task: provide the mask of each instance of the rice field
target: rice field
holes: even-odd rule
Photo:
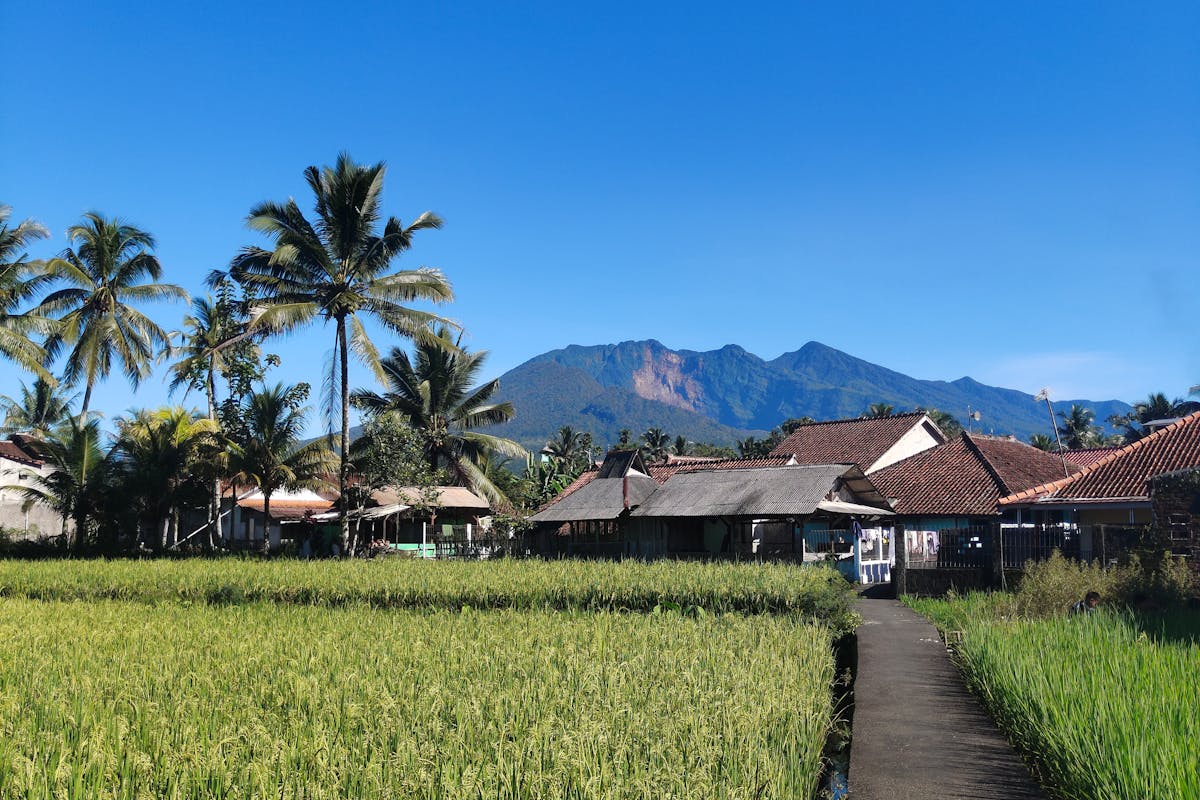
[[[1200,618],[1193,611],[1146,617],[1098,612],[1089,616],[1030,621],[978,621],[967,625],[956,656],[968,682],[1016,746],[1035,761],[1045,785],[1054,797],[1102,800],[1134,800],[1200,797]]]
[[[545,609],[575,611],[651,611],[657,608],[702,609],[709,613],[798,614],[817,619],[843,633],[857,625],[851,589],[834,570],[787,565],[680,562],[497,561],[493,562],[436,562],[402,559],[315,561],[224,558],[144,561],[127,560],[37,561],[0,560],[0,596],[48,600],[122,600],[140,602],[186,602],[216,604],[255,602],[328,606],[360,604],[393,609]]]
[[[799,613],[741,613],[778,604],[794,610],[810,578],[783,570],[691,565],[671,576],[655,565],[311,563],[227,561],[1,563],[0,604],[0,798],[421,798],[457,800],[537,798],[809,798],[815,793],[831,716],[834,629]],[[708,613],[678,602],[695,598],[731,613]]]

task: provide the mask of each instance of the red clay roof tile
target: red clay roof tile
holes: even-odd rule
[[[911,412],[887,417],[838,420],[811,423],[800,426],[778,446],[771,451],[772,456],[794,454],[800,464],[851,463],[866,471],[925,416],[924,412]]]
[[[892,502],[897,513],[907,515],[996,516],[998,500],[1003,496],[1062,474],[1062,462],[1058,458],[1018,441],[963,433],[959,438],[917,454],[873,473],[870,479]]]
[[[1068,450],[1063,451],[1062,455],[1068,463],[1073,464],[1079,467],[1088,467],[1119,450],[1121,448],[1114,446],[1112,447],[1102,447]]]
[[[1027,504],[1056,501],[1073,502],[1100,502],[1106,500],[1148,500],[1150,479],[1156,475],[1200,466],[1200,412],[1195,412],[1174,423],[1130,444],[1116,450],[1070,477],[1042,484],[1027,490],[1015,493],[1000,500],[1002,505]]]

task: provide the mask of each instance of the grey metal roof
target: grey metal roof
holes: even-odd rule
[[[641,474],[649,474],[638,449],[630,450],[616,450],[608,452],[599,470],[598,478],[603,479],[623,477],[633,470]]]
[[[847,464],[803,465],[736,470],[681,472],[672,476],[631,515],[641,517],[669,517],[802,516],[814,513],[822,502],[843,484],[854,492],[854,500],[863,503],[876,502],[886,509],[886,501],[873,488],[858,468]]]
[[[597,478],[538,513],[529,518],[533,523],[554,522],[566,522],[590,520],[611,520],[619,516],[625,509],[624,478]],[[628,500],[631,508],[636,507],[660,487],[651,477],[633,474],[628,477]]]

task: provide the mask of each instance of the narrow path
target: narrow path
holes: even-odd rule
[[[1041,800],[1045,797],[1009,743],[967,689],[948,656],[935,628],[926,619],[892,599],[862,599],[858,606],[865,622],[858,630],[858,659],[849,780],[849,800],[1008,800]]]

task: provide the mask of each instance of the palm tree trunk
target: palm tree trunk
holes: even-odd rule
[[[162,516],[160,526],[160,551],[165,551],[169,544],[170,520],[170,514],[165,512]]]
[[[94,378],[93,374],[89,372],[86,384],[85,392],[79,416],[81,424],[86,422],[94,382]]]
[[[221,527],[221,480],[219,474],[214,477],[210,505],[209,532],[208,531],[209,549],[214,549],[223,539]],[[208,408],[208,418],[217,423],[215,388],[215,354],[210,355],[206,384]]]
[[[348,509],[346,502],[346,488],[349,460],[349,399],[348,376],[348,347],[345,317],[339,317],[337,321],[338,356],[340,360],[341,418],[340,462],[339,469],[339,504],[341,508],[342,538],[343,551],[353,556],[353,552],[349,552],[350,540]]]
[[[263,491],[264,501],[264,523],[262,544],[260,550],[262,555],[269,555],[270,551],[270,527],[271,523],[270,510],[270,492]]]

